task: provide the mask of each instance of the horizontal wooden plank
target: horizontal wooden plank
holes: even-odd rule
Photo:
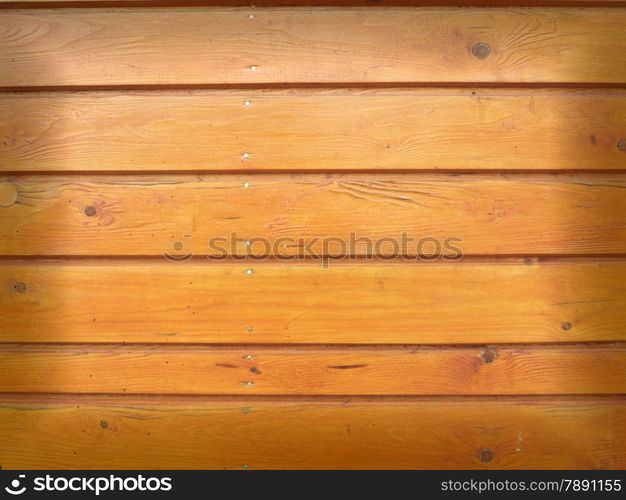
[[[332,264],[326,269],[320,265],[248,264],[212,264],[193,261],[182,264],[150,261],[114,262],[3,264],[0,268],[0,342],[33,342],[290,343],[396,343],[431,344],[608,341],[626,341],[626,263],[481,264]]]
[[[65,393],[223,395],[486,395],[547,394],[626,394],[626,344],[602,345],[457,347],[341,348],[293,348],[285,349],[254,346],[239,348],[184,346],[106,345],[18,345],[2,344],[0,348],[0,369],[4,375],[0,381],[0,391],[10,393]]]
[[[524,169],[557,170],[626,169],[626,155],[617,145],[626,139],[626,90],[602,91],[458,89],[381,89],[373,90],[343,89],[322,91],[298,90],[107,92],[0,94],[0,169],[7,171],[131,171],[182,170],[190,171],[275,170],[363,170],[372,169],[417,170]]]
[[[447,8],[394,8],[375,10],[364,8],[297,8],[271,9],[205,8],[101,10],[47,11],[31,10],[3,11],[0,17],[0,87],[131,85],[164,85],[362,82],[413,82],[625,83],[626,68],[615,55],[626,51],[626,9],[603,8],[579,10],[563,8],[472,8],[452,10]]]
[[[626,467],[626,436],[621,431],[626,423],[626,405],[623,400],[586,399],[579,401],[441,401],[373,402],[354,400],[324,402],[306,401],[239,401],[213,402],[196,401],[160,403],[122,398],[110,398],[104,401],[66,398],[53,403],[30,397],[5,399],[0,405],[0,451],[3,469],[72,469],[91,468],[106,469],[199,468],[232,469],[306,468],[323,469],[341,468],[498,469],[613,469]]]
[[[455,7],[464,6],[501,6],[505,7],[536,6],[552,7],[557,6],[589,6],[593,7],[602,6],[626,6],[626,0],[256,0],[252,6],[251,0],[0,0],[0,8],[10,8],[14,7],[25,8],[52,7],[109,7],[113,6],[134,7],[159,6],[226,6],[254,8],[259,7],[323,6],[368,6],[372,7],[397,6],[451,6]]]
[[[570,255],[626,253],[626,178],[619,176],[542,176],[526,178],[507,175],[487,177],[407,174],[267,175],[262,174],[132,178],[124,177],[69,177],[40,178],[6,177],[0,184],[0,255],[141,255],[183,257],[191,253],[197,256],[255,255],[298,256],[397,254],[410,255],[448,255],[566,254]]]

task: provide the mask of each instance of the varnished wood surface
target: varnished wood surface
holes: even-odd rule
[[[488,82],[615,84],[626,81],[626,68],[616,56],[626,50],[626,9],[602,8],[581,10],[562,8],[430,8],[414,9],[400,7],[377,10],[336,8],[228,9],[214,10],[201,8],[104,10],[91,9],[59,11],[45,10],[3,11],[0,16],[0,87],[9,88],[48,86],[164,85],[301,83],[404,82],[421,83]]]
[[[0,342],[40,342],[277,343],[388,344],[421,343],[433,344],[605,341],[624,341],[626,267],[623,263],[483,264],[348,264],[332,263],[326,268],[319,264],[277,263],[217,263],[199,262],[173,263],[161,261],[5,264],[0,267]]]
[[[158,171],[379,170],[625,170],[626,154],[617,147],[626,137],[626,90],[442,89],[386,89],[366,90],[353,88],[330,90],[228,90],[50,93],[0,94],[0,170],[20,172],[99,171]]]
[[[324,0],[277,0],[273,5],[318,3],[322,7],[270,8],[207,7],[241,0],[0,1],[0,319],[0,466],[4,469],[35,468],[149,469],[158,468],[273,469],[279,468],[584,469],[626,467],[626,367],[626,191],[626,69],[619,56],[626,51],[626,2],[619,0],[522,0],[512,8],[507,0],[484,0],[481,7],[460,8],[449,0],[382,0],[378,6],[337,7]],[[251,252],[272,255],[266,262],[236,260],[259,236],[281,247],[281,255],[297,255],[308,240],[349,237],[454,239],[465,260],[367,260],[372,251],[361,244],[346,261],[280,260],[275,249]],[[241,237],[225,261],[207,260],[209,237]],[[336,243],[311,247],[317,255],[345,253]],[[409,246],[402,254],[429,253]]]
[[[529,6],[552,7],[615,7],[626,6],[626,2],[622,0],[374,0],[263,0],[255,1],[253,5],[250,0],[0,0],[0,8],[9,8],[70,7],[74,8],[107,7],[147,7],[168,6],[172,7],[183,6],[226,6],[252,8],[261,7],[289,7],[298,6],[305,7],[330,6],[369,7],[373,8],[389,6],[416,7],[429,6],[450,6],[454,7],[467,6],[491,6],[510,7]]]
[[[219,256],[234,255],[320,256],[329,255],[449,255],[532,255],[541,254],[592,255],[626,253],[626,179],[622,176],[513,176],[505,174],[482,177],[408,174],[266,175],[230,175],[125,177],[93,177],[83,176],[39,178],[7,177],[0,184],[0,255],[93,255],[162,256],[165,252],[176,258],[190,254]]]
[[[0,344],[0,361],[4,374],[0,382],[0,392],[37,393],[169,394],[306,395],[486,395],[547,394],[617,394],[626,392],[626,344],[543,346],[506,346],[428,347],[422,346],[363,348],[348,347],[274,348],[263,346],[232,347],[141,345],[55,345],[29,346]]]
[[[52,398],[26,396],[9,398],[4,396],[0,410],[2,468],[98,468],[102,469],[187,468],[248,469],[279,468],[482,469],[621,468],[626,462],[626,439],[620,430],[626,417],[624,399],[587,398],[569,401],[552,398],[548,400],[503,399],[371,401],[356,398],[326,401],[272,401],[250,400],[226,401],[135,399],[122,397],[98,398]]]

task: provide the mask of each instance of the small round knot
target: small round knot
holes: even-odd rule
[[[566,331],[568,331],[572,328],[572,324],[570,322],[566,322],[562,324],[562,329]]]
[[[481,358],[483,362],[487,363],[491,363],[496,360],[497,356],[497,352],[495,350],[491,349],[485,349],[481,354]]]
[[[622,152],[626,152],[626,140],[620,140],[616,145],[617,149],[621,151]]]
[[[478,59],[483,60],[487,58],[491,54],[491,49],[489,45],[483,42],[478,42],[472,46],[471,51],[472,55]]]
[[[95,216],[97,212],[95,207],[91,206],[87,206],[84,210],[84,214],[89,217],[91,217]]]
[[[18,193],[16,187],[11,183],[5,182],[0,184],[0,207],[8,207],[12,205],[17,201]]]
[[[24,293],[26,290],[26,284],[23,282],[20,281],[13,284],[13,290],[18,293]]]
[[[488,463],[492,461],[493,459],[493,453],[491,450],[487,449],[482,449],[479,453],[479,457],[481,462],[484,463]]]

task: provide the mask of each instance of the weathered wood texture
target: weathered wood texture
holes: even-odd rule
[[[258,9],[223,9],[181,8],[176,10],[134,9],[113,11],[92,9],[60,11],[4,11],[0,17],[0,87],[206,84],[327,83],[426,82],[619,83],[626,81],[626,68],[615,55],[626,52],[626,10],[605,8],[579,10],[562,8],[535,9],[531,8],[507,9],[391,8],[382,10],[329,8]]]
[[[3,469],[20,468],[216,468],[220,469],[265,468],[440,468],[463,469],[621,468],[626,464],[626,434],[618,432],[626,418],[626,405],[623,400],[586,399],[571,402],[502,400],[375,402],[343,400],[327,402],[285,401],[227,401],[223,402],[136,400],[127,398],[69,399],[47,402],[44,398],[4,398],[0,410],[0,451]]]
[[[626,393],[626,344],[606,345],[455,347],[344,348],[273,348],[261,346],[237,347],[99,345],[29,346],[4,344],[0,346],[0,364],[4,373],[0,383],[0,392],[15,393],[191,394],[258,395],[488,395],[541,394],[609,394]]]
[[[253,3],[249,0],[0,0],[0,8],[30,8],[34,6],[65,7],[121,6],[126,7],[165,6],[219,6],[246,7],[252,9],[258,7],[283,7],[302,6],[306,7],[325,6],[335,7],[340,6],[356,6],[379,7],[392,6],[396,7],[445,6],[457,7],[462,6],[493,6],[510,7],[531,6],[554,7],[571,6],[575,7],[588,6],[595,7],[602,6],[613,7],[626,6],[626,0],[374,0],[258,0]]]
[[[167,252],[176,257],[191,252],[196,255],[268,255],[291,256],[309,253],[315,256],[350,254],[459,255],[562,254],[577,255],[626,253],[626,178],[606,176],[568,177],[462,176],[386,174],[286,175],[221,175],[135,178],[121,177],[68,177],[40,178],[8,177],[0,185],[0,255],[93,255],[160,256]]]
[[[0,94],[0,169],[7,171],[145,171],[184,170],[188,171],[277,170],[413,170],[474,169],[599,170],[626,169],[626,154],[617,147],[626,137],[626,90],[563,90],[450,89],[302,90],[226,90]]]
[[[329,343],[427,343],[432,344],[465,343],[626,341],[626,267],[623,263],[514,265],[492,264],[407,264],[329,265],[253,264],[253,274],[245,273],[250,264],[169,263],[164,260],[162,264],[153,262],[1,265],[0,342],[96,342]]]
[[[13,468],[407,468],[514,469],[626,467],[626,208],[626,67],[619,58],[626,52],[626,0],[522,0],[513,8],[235,8],[179,7],[183,2],[215,4],[221,0],[184,0],[175,8],[7,9],[11,6],[163,6],[170,0],[114,2],[0,1],[0,273],[0,467]],[[443,253],[465,252],[466,261],[367,261],[367,253],[390,253],[389,245],[371,249],[362,240],[401,239],[403,233],[412,238],[458,238]],[[295,255],[316,238],[335,238],[308,246],[317,255],[355,254],[353,262],[281,261],[276,254]],[[231,238],[234,232],[240,239],[224,262],[207,261],[209,237]],[[245,250],[272,256],[268,262],[236,260]],[[410,257],[433,249],[411,242],[399,251]],[[354,249],[342,248],[337,239],[350,240],[350,233],[360,240]],[[259,248],[257,238],[265,238],[275,249]],[[602,5],[582,10],[555,5]],[[506,0],[485,0],[482,5],[509,4]],[[383,0],[382,5],[408,4],[403,0]]]

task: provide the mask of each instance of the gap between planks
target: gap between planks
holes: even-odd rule
[[[57,8],[111,8],[120,7],[129,8],[152,7],[204,7],[208,6],[225,7],[240,7],[248,9],[259,7],[263,8],[276,7],[321,7],[326,6],[333,7],[342,6],[378,8],[385,7],[438,7],[445,6],[458,7],[461,2],[457,0],[1,0],[0,9]],[[463,0],[463,7],[613,7],[621,7],[626,6],[626,1],[622,0]]]
[[[522,255],[467,255],[457,260],[423,260],[414,256],[400,256],[394,261],[379,260],[372,256],[347,255],[337,258],[324,256],[332,267],[345,266],[443,266],[510,265],[514,266],[525,265],[595,264],[626,263],[626,254],[570,254],[551,254],[535,255],[526,254]],[[0,266],[60,266],[64,267],[92,265],[96,266],[123,265],[171,266],[172,262],[168,261],[161,255],[17,255],[0,255]],[[193,255],[186,263],[197,265],[203,263],[207,266],[238,266],[251,265],[255,267],[270,266],[319,266],[323,270],[320,259],[310,258],[286,262],[275,256],[258,256],[259,260],[253,259],[249,260],[241,259],[231,256],[224,260],[213,259],[200,255]]]
[[[476,81],[428,82],[397,81],[381,82],[356,82],[283,82],[245,83],[215,83],[201,84],[197,83],[181,84],[138,84],[112,85],[108,84],[78,85],[3,86],[0,85],[0,93],[19,94],[30,94],[51,93],[58,94],[69,93],[134,92],[219,91],[310,90],[316,91],[339,90],[359,90],[363,91],[381,89],[393,90],[399,88],[420,90],[485,90],[494,89],[506,91],[511,90],[523,91],[574,90],[587,91],[602,90],[609,91],[613,90],[622,92],[625,82],[504,82],[480,82]]]
[[[257,403],[269,406],[296,406],[317,405],[338,406],[379,405],[404,406],[408,404],[421,406],[438,405],[466,406],[468,403],[490,407],[495,404],[510,406],[531,405],[590,404],[626,405],[626,394],[576,395],[547,394],[543,395],[476,395],[470,396],[448,395],[426,396],[397,396],[393,395],[367,396],[355,396],[265,395],[218,395],[102,394],[46,393],[0,393],[0,408],[24,406],[26,411],[28,405],[48,405],[55,406],[82,405],[86,406],[95,405],[122,406],[127,408],[170,404],[178,406],[187,405],[222,404],[226,406],[244,406],[248,403]]]
[[[550,343],[526,342],[518,343],[469,343],[465,344],[453,343],[431,344],[323,344],[319,343],[311,344],[276,344],[247,342],[243,343],[184,343],[178,344],[149,342],[104,342],[100,343],[70,342],[45,342],[39,343],[17,342],[0,342],[0,350],[10,352],[13,347],[16,353],[43,353],[53,351],[88,349],[92,351],[106,352],[117,348],[121,350],[128,349],[135,350],[180,352],[192,350],[193,352],[242,351],[249,348],[260,349],[264,352],[282,352],[297,353],[316,352],[371,351],[412,352],[452,350],[460,349],[470,351],[487,348],[510,349],[528,347],[533,347],[549,350],[561,351],[565,348],[571,349],[598,348],[607,347],[626,348],[626,342],[622,341],[609,342],[605,341],[564,342]]]

